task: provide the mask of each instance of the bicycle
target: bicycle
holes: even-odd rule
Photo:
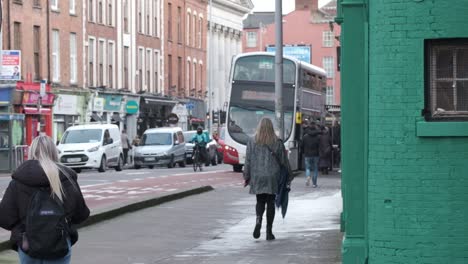
[[[200,145],[198,144],[196,144],[194,148],[194,151],[192,156],[193,164],[193,168],[195,172],[196,172],[198,168],[200,172],[201,171],[203,170],[202,165],[202,161],[200,151]]]

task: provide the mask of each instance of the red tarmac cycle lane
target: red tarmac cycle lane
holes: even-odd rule
[[[178,174],[167,176],[153,176],[124,180],[120,180],[115,182],[83,186],[81,188],[83,195],[88,206],[92,212],[109,208],[117,207],[121,204],[128,204],[134,201],[139,201],[147,197],[154,197],[167,195],[178,192],[181,192],[198,187],[210,185],[214,188],[223,188],[234,187],[243,188],[243,183],[242,174],[228,171],[209,171],[207,172],[202,172]],[[0,229],[0,240],[7,240],[10,233],[3,229]]]

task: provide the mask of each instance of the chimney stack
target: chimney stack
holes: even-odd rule
[[[318,0],[295,0],[295,10],[309,10],[313,12],[318,10]]]

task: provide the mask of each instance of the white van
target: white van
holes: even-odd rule
[[[185,167],[186,163],[185,150],[185,141],[184,136],[180,127],[168,127],[166,128],[155,128],[146,130],[141,138],[139,146],[136,147],[134,151],[134,166],[137,170],[143,166],[151,168],[155,166],[167,165],[168,168],[173,168],[177,162],[180,167]]]
[[[85,168],[94,168],[101,172],[105,172],[107,168],[112,167],[119,171],[123,169],[123,152],[121,144],[121,136],[118,126],[110,124],[91,124],[87,125],[81,125],[70,127],[66,130],[58,146],[59,156],[59,161],[63,164],[79,172]]]

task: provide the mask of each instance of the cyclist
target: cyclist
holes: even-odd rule
[[[208,154],[206,148],[206,146],[209,141],[207,136],[204,132],[203,134],[203,129],[202,127],[198,127],[197,129],[197,133],[192,137],[191,142],[194,143],[195,143],[194,149],[198,147],[199,147],[199,150],[201,161],[202,164],[206,162],[207,160]]]

